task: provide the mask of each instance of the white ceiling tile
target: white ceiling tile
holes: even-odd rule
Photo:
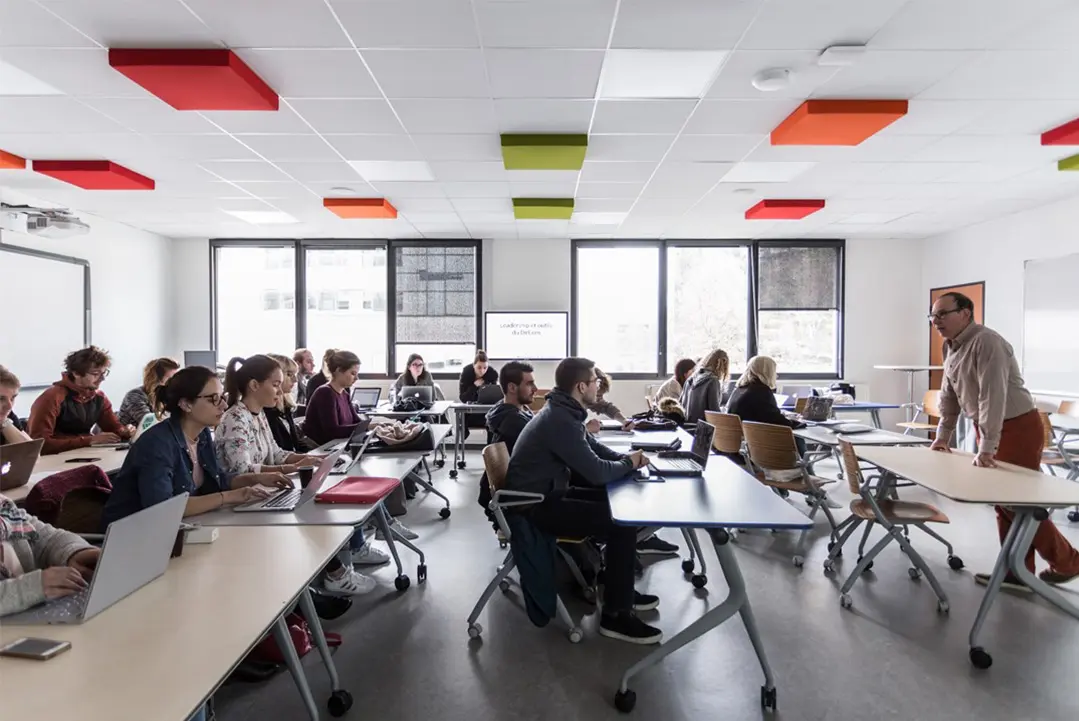
[[[82,33],[105,47],[209,47],[220,46],[213,33],[179,2],[150,2],[128,3],[103,1],[88,3],[77,0],[41,0],[40,4],[54,13]],[[23,27],[30,18],[21,18],[19,27]],[[65,47],[77,47],[83,43],[75,43]]]
[[[440,197],[420,198],[402,197],[398,201],[393,203],[399,212],[411,215],[415,213],[444,213],[455,214],[455,209],[453,204],[448,199]]]
[[[1034,169],[1039,164],[1035,159],[1024,162],[976,162],[957,164],[958,166],[938,179],[942,182],[973,183],[999,183],[1022,175]]]
[[[435,135],[420,134],[411,136],[421,154],[429,161],[477,161],[502,160],[501,146],[498,136],[491,134],[469,134]]]
[[[461,98],[457,99],[401,99],[393,101],[393,106],[408,132],[413,134],[464,133],[492,133],[497,131],[493,102],[489,99],[476,99]]]
[[[579,178],[583,182],[614,182],[647,181],[657,167],[657,162],[621,162],[585,161]]]
[[[817,87],[812,93],[813,97],[829,98],[844,97],[891,99],[904,99],[914,97],[949,75],[961,66],[976,58],[979,53],[949,50],[939,51],[901,51],[871,49],[855,60],[855,65],[840,68],[830,79]]]
[[[28,73],[39,80],[73,97],[132,97],[143,98],[152,97],[146,90],[110,67],[107,58],[107,49],[62,49],[8,48],[3,51],[3,61]]]
[[[300,118],[286,101],[280,105],[279,110],[274,112],[260,111],[204,111],[196,113],[184,113],[185,115],[200,116],[215,125],[210,131],[215,131],[219,128],[225,132],[236,134],[263,133],[297,133],[301,134],[313,132],[312,128]]]
[[[599,198],[603,199],[636,198],[644,187],[644,182],[579,182],[576,198]]]
[[[517,181],[511,181],[509,185],[513,197],[573,198],[577,185],[576,181],[531,181],[527,182]]]
[[[401,126],[387,102],[381,99],[364,100],[360,99],[298,99],[289,101],[294,110],[308,122],[318,133],[381,133],[394,134],[403,132]]]
[[[1054,153],[1053,149],[1043,150],[1036,137],[1022,136],[966,136],[955,135],[942,138],[926,146],[909,159],[916,161],[932,161],[977,162],[987,158],[998,160],[1020,161],[1026,159],[1037,161],[1038,153]]]
[[[310,134],[306,135],[290,134],[238,135],[238,140],[245,144],[258,154],[271,161],[331,161],[341,159],[321,136]]]
[[[262,161],[256,160],[254,161],[205,161],[199,165],[206,170],[220,178],[229,181],[285,181],[289,179],[283,172],[272,165]]]
[[[591,98],[595,96],[604,56],[603,51],[585,50],[543,50],[493,49],[485,51],[492,95],[496,98]]]
[[[605,212],[579,211],[575,208],[571,220],[571,225],[593,226],[602,225],[609,225],[618,226],[627,216],[629,212]]]
[[[388,98],[485,98],[491,96],[487,81],[482,52],[478,50],[458,49],[446,50],[372,50],[364,52],[364,56],[375,78]]]
[[[313,0],[233,0],[224,3],[219,0],[185,0],[186,5],[205,23],[216,38],[232,48],[266,48],[289,47],[312,48],[345,48],[350,46],[348,39],[326,3]]]
[[[813,162],[742,162],[735,165],[721,180],[728,183],[739,182],[783,182],[792,180],[815,166]]]
[[[300,221],[291,215],[280,211],[268,210],[240,211],[236,210],[222,211],[251,224],[258,225],[295,224]]]
[[[432,198],[445,197],[444,187],[440,184],[428,182],[396,182],[378,181],[374,185],[375,190],[389,198],[393,202],[394,198],[401,197],[424,198]]]
[[[909,100],[907,114],[885,128],[880,134],[889,136],[898,135],[948,135],[968,125],[992,110],[995,105],[993,101],[929,100],[919,99]]]
[[[462,225],[462,221],[455,212],[433,212],[413,211],[405,212],[398,208],[406,216],[407,220],[418,228],[422,225],[427,227],[442,226],[456,227]]]
[[[588,133],[594,105],[593,100],[527,99],[499,99],[494,101],[494,110],[497,120],[497,129],[504,133]]]
[[[120,132],[125,129],[113,120],[71,98],[60,96],[37,96],[33,97],[0,97],[0,133],[97,133]]]
[[[507,198],[511,196],[508,182],[449,182],[440,184],[443,188],[447,197],[455,200],[461,198]]]
[[[703,49],[726,49],[733,48],[763,3],[763,0],[744,0],[736,2],[718,2],[714,0],[665,0],[659,3],[652,0],[622,0],[611,47],[620,48]]]
[[[642,193],[642,197],[653,198],[683,198],[696,200],[709,190],[725,175],[732,169],[733,163],[716,163],[673,161],[665,161],[659,167]]]
[[[1063,5],[1062,0],[1025,0],[1019,3],[1008,0],[953,0],[943,3],[932,0],[909,0],[869,42],[872,48],[964,50],[978,50],[993,47],[1000,41],[1033,24],[1052,10]]]
[[[576,183],[581,172],[577,170],[507,170],[506,173],[507,178],[511,183],[541,182]]]
[[[395,0],[374,2],[338,2],[334,4],[335,11],[357,47],[362,48],[475,48],[479,46],[469,0],[441,0],[437,3],[411,0]]]
[[[332,182],[337,181],[359,181],[360,177],[347,162],[340,161],[320,162],[298,161],[283,161],[275,164],[282,170],[298,181],[304,183],[322,181]],[[347,185],[347,182],[342,182],[341,185]]]
[[[469,225],[468,229],[473,238],[512,239],[518,239],[517,226],[513,223],[506,223],[504,224],[487,224]]]
[[[161,153],[169,157],[200,162],[207,160],[253,160],[257,159],[253,152],[239,143],[235,138],[225,134],[202,134],[198,135],[156,135],[148,136],[160,150]]]
[[[452,204],[456,211],[463,216],[468,215],[484,214],[488,215],[508,213],[512,215],[513,210],[512,203],[508,198],[453,198]]]
[[[605,198],[597,198],[579,197],[575,199],[575,212],[579,211],[584,212],[611,212],[626,213],[631,209],[636,197]]]
[[[236,186],[256,197],[270,199],[306,198],[311,196],[312,192],[302,184],[291,182],[271,182],[236,182]]]
[[[365,179],[373,183],[391,181],[430,181],[434,179],[431,167],[423,161],[351,161],[350,165]]]
[[[1074,27],[1079,27],[1079,6],[1067,0],[1063,0],[1061,4],[1051,12],[1044,13],[1040,19],[998,39],[994,46],[1001,49],[1022,50],[1067,50],[1075,47]]]
[[[62,91],[37,78],[26,71],[0,60],[0,96],[48,96],[63,95]]]
[[[768,162],[801,161],[810,161],[819,162],[823,161],[844,162],[856,160],[851,146],[805,145],[771,145],[769,140],[765,140],[754,148],[752,152],[745,156],[745,160]]]
[[[767,136],[761,135],[681,135],[675,142],[668,157],[672,160],[727,161],[740,161],[757,146],[767,142]]]
[[[448,182],[499,181],[503,182],[508,181],[508,174],[501,161],[469,162],[446,161],[431,163],[432,171],[439,181]]]
[[[704,95],[717,75],[727,53],[723,51],[626,50],[625,50],[609,50],[606,55],[599,84],[599,96],[606,98],[698,98]]]
[[[381,96],[375,83],[356,51],[351,48],[328,49],[324,48],[242,48],[237,50],[238,55],[276,92],[284,98],[376,98]]]
[[[597,135],[589,138],[589,143],[586,155],[587,160],[606,161],[657,161],[662,158],[674,139],[675,135]]]
[[[922,135],[889,135],[882,132],[864,141],[860,145],[846,148],[849,152],[844,154],[844,159],[853,162],[888,161],[899,161],[906,160],[925,147],[937,141],[938,136]]]
[[[95,42],[52,13],[48,12],[39,5],[29,0],[8,0],[0,4],[0,28],[18,28],[18,32],[0,32],[0,47],[76,48],[81,47],[95,47]],[[77,5],[84,5],[80,3],[71,3]]]
[[[816,61],[820,50],[736,50],[731,52],[706,97],[713,99],[740,99],[755,100],[785,98],[791,97],[801,99],[807,97],[836,73],[836,68],[817,66]],[[774,68],[789,68],[793,73],[793,80],[788,87],[776,91],[762,92],[753,87],[752,78],[761,71]]]
[[[1005,101],[981,102],[991,108],[957,130],[959,135],[1039,135],[1048,130],[1073,120],[1079,117],[1079,102],[1067,100],[1061,101],[1042,101],[1033,100],[1018,103]]]
[[[423,156],[409,137],[405,135],[333,135],[323,136],[346,160],[422,160]]]
[[[331,180],[313,181],[305,181],[296,173],[290,173],[296,178],[302,182],[309,190],[321,197],[382,197],[384,193],[380,192],[360,177],[358,173],[346,163],[342,163],[347,169],[348,175],[342,175]],[[295,164],[281,163],[285,167]]]
[[[67,136],[56,133],[49,133],[28,133],[6,134],[0,135],[0,148],[6,151],[27,159],[40,158],[51,158],[74,157],[85,152],[86,144],[83,136]],[[0,183],[0,188],[5,184]]]
[[[485,213],[477,212],[458,212],[458,215],[468,227],[511,223],[515,222],[514,212],[511,205],[511,199],[507,198],[504,201],[509,209],[496,213],[489,212]]]
[[[584,3],[577,0],[556,0],[544,2],[505,2],[501,0],[478,0],[475,5],[483,46],[487,48],[548,48],[605,49],[612,24],[616,2],[612,0],[590,0]]]
[[[705,100],[700,103],[688,122],[684,132],[688,134],[752,134],[769,133],[801,104],[801,100],[792,98],[773,100]]]
[[[923,92],[919,97],[927,99],[1038,100],[1071,99],[1079,101],[1079,86],[1074,81],[1075,71],[1079,63],[1079,50],[1061,51],[993,51],[983,53]]]
[[[87,105],[118,122],[122,126],[136,132],[176,133],[208,133],[219,132],[215,127],[197,113],[179,111],[154,97],[147,98],[93,98],[84,100]]]
[[[679,132],[696,105],[696,100],[683,99],[675,100],[601,100],[597,103],[591,131],[593,134],[608,133],[639,133],[643,134],[658,133],[666,134]]]
[[[769,0],[741,40],[738,49],[808,49],[821,50],[835,44],[861,44],[870,40],[908,0],[875,0],[868,2],[861,0]]]

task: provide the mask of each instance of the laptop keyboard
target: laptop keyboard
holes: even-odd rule
[[[60,621],[81,616],[85,609],[89,596],[89,590],[85,590],[76,594],[50,601],[43,608],[34,610],[35,616],[47,622]]]
[[[663,467],[669,469],[677,471],[697,471],[700,467],[698,463],[690,459],[678,458],[673,459],[663,459]]]
[[[275,496],[268,499],[260,505],[264,508],[282,508],[296,505],[302,495],[302,491],[297,488],[292,490],[286,490]]]

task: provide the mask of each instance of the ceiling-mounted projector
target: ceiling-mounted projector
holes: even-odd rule
[[[0,203],[0,229],[37,236],[56,239],[76,236],[88,233],[91,227],[66,209],[41,208],[22,205],[15,206]]]

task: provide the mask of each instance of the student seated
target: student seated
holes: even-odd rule
[[[704,357],[697,366],[695,371],[688,379],[681,392],[680,403],[685,410],[687,423],[695,423],[704,419],[705,411],[720,412],[725,402],[723,389],[729,377],[729,359],[727,353],[717,348]]]
[[[17,506],[7,497],[0,495],[0,617],[24,611],[46,601],[72,595],[86,589],[96,567],[101,552],[76,535],[44,523]]]
[[[485,419],[490,443],[506,443],[508,453],[512,454],[517,440],[521,432],[534,415],[530,407],[537,390],[533,375],[534,369],[530,364],[520,361],[512,361],[503,366],[499,375],[499,382],[505,396],[486,414]],[[480,490],[478,502],[498,532],[498,524],[488,507],[493,495],[485,472],[480,481]]]
[[[683,358],[676,363],[672,377],[667,380],[664,384],[660,386],[653,399],[654,403],[659,404],[659,402],[666,398],[674,399],[676,402],[680,399],[684,385],[696,366],[695,360]]]
[[[433,388],[433,395],[436,400],[444,400],[444,396],[440,387],[435,384],[430,372],[426,370],[424,359],[419,354],[413,353],[408,356],[405,370],[396,380],[391,390],[393,397],[398,397],[403,387],[428,386]]]
[[[616,405],[605,399],[611,388],[611,378],[599,368],[594,368],[597,379],[596,393],[594,399],[586,404],[586,409],[594,413],[625,424],[629,422]]]
[[[459,400],[464,403],[478,403],[481,389],[498,382],[498,372],[489,365],[487,354],[482,350],[477,350],[473,364],[462,369],[459,381]],[[485,415],[480,413],[467,413],[466,418],[466,428],[483,428],[485,424]]]
[[[306,391],[307,384],[314,375],[314,360],[312,352],[308,349],[304,348],[300,348],[294,352],[292,359],[298,368],[297,378],[294,384],[295,390],[295,405],[305,405],[307,396]]]
[[[283,378],[280,365],[267,355],[256,355],[246,359],[236,358],[230,359],[226,372],[225,385],[228,407],[215,434],[215,446],[219,461],[226,473],[244,473],[277,472],[284,474],[295,473],[300,466],[310,466],[321,462],[319,457],[291,452],[280,447],[275,441],[263,409],[276,404]]]
[[[118,443],[133,437],[135,429],[120,422],[113,411],[110,401],[99,388],[104,379],[108,376],[111,360],[107,352],[94,346],[71,352],[65,359],[65,371],[62,378],[41,394],[32,405],[29,422],[29,435],[35,439],[44,439],[43,454],[53,454],[97,444]],[[95,424],[100,430],[99,434],[91,434]]]
[[[22,430],[14,413],[13,409],[20,387],[20,381],[15,375],[0,364],[0,445],[30,441],[31,437]]]
[[[278,363],[283,373],[283,379],[275,405],[266,406],[263,410],[275,442],[279,447],[287,451],[299,453],[306,450],[306,445],[295,422],[294,413],[295,402],[293,400],[292,391],[300,387],[298,380],[300,368],[294,359],[280,354],[266,354]]]
[[[305,385],[304,397],[305,401],[309,401],[317,389],[328,382],[330,376],[330,372],[327,365],[329,359],[338,349],[330,348],[324,352],[319,372],[312,376],[310,378]]]
[[[743,421],[756,422],[800,428],[805,427],[804,423],[788,417],[782,413],[775,399],[775,388],[777,381],[777,369],[774,360],[767,356],[754,356],[748,363],[745,370],[739,379],[729,401],[727,412],[738,416]],[[804,455],[806,450],[805,442],[800,438],[794,438],[800,455]]]
[[[117,417],[122,424],[138,426],[147,414],[153,413],[151,398],[155,389],[166,381],[180,369],[179,364],[171,358],[163,357],[152,360],[144,367],[142,385],[128,392],[124,397]]]
[[[592,360],[571,357],[560,361],[555,373],[555,388],[547,397],[547,403],[521,431],[512,453],[506,480],[506,489],[544,494],[545,500],[522,511],[539,530],[555,537],[589,536],[606,542],[606,570],[600,634],[638,644],[653,644],[662,641],[662,632],[640,620],[634,612],[657,608],[658,597],[637,593],[634,589],[636,528],[613,523],[604,486],[624,477],[649,462],[640,451],[625,456],[602,445],[585,431],[586,407],[596,401],[598,379]],[[570,487],[571,476],[588,487]]]

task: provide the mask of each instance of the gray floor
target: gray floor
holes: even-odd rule
[[[878,558],[875,570],[853,588],[854,609],[841,610],[837,588],[856,555],[849,551],[835,580],[821,573],[827,539],[822,520],[803,570],[790,564],[793,534],[742,534],[736,551],[777,680],[779,711],[770,717],[758,706],[762,676],[741,623],[734,619],[635,679],[637,719],[673,721],[774,718],[789,721],[867,721],[871,719],[975,719],[980,721],[1075,718],[1079,713],[1074,670],[1079,667],[1079,624],[1042,602],[1003,593],[987,622],[981,640],[995,658],[990,671],[976,671],[967,660],[967,634],[982,593],[969,574],[990,568],[998,547],[992,509],[960,506],[917,489],[904,489],[903,498],[936,502],[954,521],[944,532],[968,566],[959,573],[948,568],[943,547],[916,532],[913,540],[939,577],[951,601],[951,614],[940,617],[929,584],[908,579],[906,562],[894,545]],[[399,595],[394,589],[392,569],[376,571],[381,589],[357,600],[351,612],[325,626],[345,637],[334,658],[356,702],[346,719],[496,721],[511,719],[601,720],[621,718],[611,703],[621,672],[647,651],[596,635],[594,617],[584,617],[585,641],[574,647],[557,627],[533,628],[515,596],[495,595],[480,620],[485,629],[482,642],[469,641],[464,620],[502,555],[476,501],[479,455],[470,452],[470,467],[455,481],[438,471],[435,480],[454,505],[451,520],[438,520],[436,499],[415,501],[404,521],[418,532],[428,558],[429,582]],[[660,611],[645,615],[671,636],[724,598],[726,590],[712,548],[705,549],[711,572],[708,592],[696,592],[683,577],[677,559],[651,562],[637,588],[661,595]],[[261,685],[229,684],[216,694],[220,721],[302,720],[307,718],[290,677],[286,672]],[[316,652],[304,659],[316,698],[324,702],[329,682]],[[1079,545],[1079,529],[1071,530],[1061,511],[1057,523]],[[849,498],[844,484],[836,484],[832,496],[845,504]],[[574,616],[592,612],[586,605],[572,605]],[[660,534],[681,545],[679,533],[667,530]]]

